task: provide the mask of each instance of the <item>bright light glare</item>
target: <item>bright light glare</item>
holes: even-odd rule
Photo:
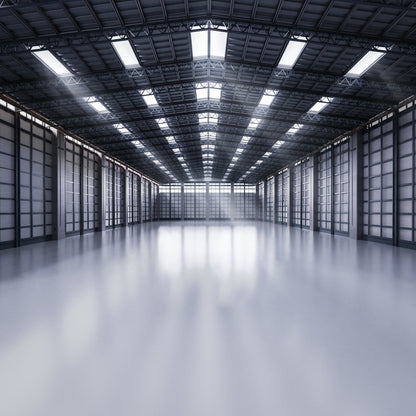
[[[263,106],[267,106],[267,107],[271,105],[278,91],[270,90],[265,90],[265,91],[259,103],[259,105]]]
[[[139,67],[140,65],[138,61],[137,57],[131,45],[129,40],[118,40],[110,42],[118,55],[123,64],[126,68],[130,68]]]
[[[70,71],[48,50],[39,50],[31,52],[36,57],[47,67],[58,76],[68,76],[72,75]]]
[[[113,127],[117,129],[121,134],[130,134],[130,132],[123,124],[119,123],[120,124],[113,124]]]
[[[227,39],[228,34],[227,31],[223,31],[211,30],[210,33],[211,38],[210,41],[210,55],[211,57],[215,57],[223,59],[225,58],[226,51]]]
[[[385,52],[377,51],[369,51],[344,75],[347,77],[358,78],[366,72],[386,54]]]
[[[258,128],[256,127],[260,124],[261,120],[262,119],[258,119],[255,118],[251,119],[249,124],[248,127],[249,129],[253,129]]]
[[[285,69],[292,69],[296,63],[307,43],[306,38],[302,37],[298,37],[299,40],[293,40],[289,41],[287,46],[279,62],[278,67]]]
[[[316,114],[323,110],[327,105],[333,101],[333,98],[331,97],[322,97],[319,101],[312,106],[308,112],[311,113]]]
[[[304,126],[303,124],[294,124],[287,132],[287,134],[294,134]]]
[[[157,100],[152,91],[153,90],[147,89],[149,90],[144,90],[140,91],[140,93],[142,96],[147,106],[157,106],[158,104]]]
[[[209,57],[208,56],[208,31],[206,28],[205,30],[195,31],[191,31],[191,36],[192,50],[193,58]]]
[[[91,96],[92,97],[84,97],[85,102],[89,104],[94,110],[100,113],[104,113],[108,112],[108,110],[102,103],[98,101],[95,97]]]

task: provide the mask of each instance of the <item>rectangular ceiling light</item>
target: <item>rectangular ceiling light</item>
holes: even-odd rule
[[[191,30],[191,34],[192,54],[194,59],[199,58],[208,57],[208,33],[209,33],[208,29],[198,30]]]
[[[262,97],[259,103],[259,105],[269,107],[272,103],[275,97],[276,94],[277,96],[278,91],[266,89],[264,92]]]
[[[130,132],[123,124],[119,123],[117,124],[113,124],[113,127],[117,129],[121,134],[130,134]]]
[[[213,84],[209,83],[209,98],[212,100],[220,100],[221,96],[221,89],[222,85],[220,84]]]
[[[143,90],[139,91],[143,98],[147,106],[157,106],[158,104],[157,100],[152,91],[153,90],[148,89],[147,90]]]
[[[158,124],[160,129],[165,129],[169,128],[169,126],[165,118],[158,118],[160,119],[155,119],[155,120]]]
[[[321,111],[330,103],[334,100],[333,99],[332,97],[323,97],[309,109],[308,113],[318,114]]]
[[[126,69],[133,68],[141,66],[140,65],[136,55],[131,45],[129,40],[113,40],[115,39],[119,39],[119,37],[113,37],[111,43],[113,47]]]
[[[296,63],[305,47],[307,43],[307,38],[300,36],[295,40],[290,40],[287,45],[285,50],[278,64],[278,68],[288,69],[292,69]]]
[[[361,76],[383,57],[387,53],[384,51],[368,51],[345,75],[345,77],[357,78]]]
[[[196,92],[197,100],[208,100],[209,96],[209,88],[207,87],[198,87],[197,85]]]
[[[251,137],[249,136],[243,136],[241,140],[241,144],[240,142],[241,145],[246,145],[251,139]]]
[[[249,129],[253,129],[257,128],[258,124],[259,125],[261,121],[261,119],[253,118],[250,121],[250,122],[248,126]]]
[[[100,102],[93,96],[89,97],[84,97],[84,101],[90,105],[93,109],[99,113],[107,113],[108,111],[108,109]]]
[[[292,135],[290,134],[294,134],[304,126],[303,124],[294,124],[287,132],[287,134]]]
[[[274,149],[278,149],[280,147],[284,144],[284,141],[278,140],[274,143],[273,147]]]
[[[210,57],[220,58],[221,59],[225,59],[228,33],[225,27],[222,28],[225,30],[210,30]]]
[[[32,50],[32,54],[42,62],[46,67],[59,76],[69,76],[73,74],[60,62],[57,57],[48,50]]]

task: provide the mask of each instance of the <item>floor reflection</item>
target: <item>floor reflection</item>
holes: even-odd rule
[[[114,230],[0,252],[0,387],[2,394],[0,414],[10,416],[65,415],[214,415],[218,416],[268,414],[331,416],[413,414],[410,410],[416,408],[415,390],[416,310],[416,257],[413,251],[262,223],[161,222]]]

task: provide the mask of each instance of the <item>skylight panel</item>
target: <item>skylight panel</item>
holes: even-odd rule
[[[44,65],[58,76],[68,76],[73,75],[60,60],[53,54],[48,50],[32,50],[32,54],[41,61]]]
[[[157,106],[158,104],[157,100],[152,91],[153,90],[148,89],[146,90],[141,90],[140,93],[142,96],[147,106]]]
[[[138,140],[133,140],[135,141],[130,142],[138,148],[140,149],[144,149],[144,147],[142,143]]]
[[[287,132],[287,134],[294,134],[304,126],[303,124],[294,124]]]
[[[290,40],[287,45],[285,50],[278,64],[278,68],[288,69],[292,69],[296,63],[304,49],[307,43],[307,38],[299,36],[296,40]]]
[[[160,119],[155,119],[155,120],[158,124],[160,129],[165,129],[169,128],[169,126],[165,118],[158,118]]]
[[[108,111],[108,109],[100,102],[93,96],[89,97],[84,97],[84,101],[90,105],[93,109],[99,113],[107,113]]]
[[[174,137],[172,136],[166,136],[166,140],[167,140],[169,144],[176,144],[176,141]]]
[[[269,107],[272,103],[274,99],[278,92],[278,91],[266,89],[259,103],[259,105]]]
[[[130,132],[123,124],[119,123],[117,124],[113,124],[113,127],[117,129],[120,132],[118,133],[125,134],[130,134]]]
[[[260,123],[263,120],[256,118],[252,118],[250,121],[249,125],[248,126],[249,129],[253,129],[257,128],[257,127]]]
[[[386,53],[384,48],[384,51],[380,50],[376,51],[370,51],[365,54],[345,75],[346,77],[357,78],[362,76],[366,72],[383,57]]]
[[[216,87],[218,86],[212,87],[210,85],[209,90],[209,98],[212,100],[220,100],[221,96],[221,87]]]
[[[202,30],[192,30],[191,32],[192,54],[194,59],[199,58],[208,57],[208,36],[209,32],[207,28]]]
[[[218,114],[214,113],[199,113],[198,116],[200,125],[201,124],[217,124],[218,120]]]
[[[249,136],[243,136],[240,144],[242,145],[246,145],[251,139],[251,137]]]
[[[196,91],[197,100],[207,100],[209,97],[209,88],[207,87],[200,87],[202,88],[197,88]]]
[[[324,109],[327,105],[333,101],[333,98],[331,97],[322,97],[319,101],[312,106],[308,112],[313,114],[317,114]]]
[[[210,57],[214,57],[222,59],[225,59],[227,40],[228,34],[225,28],[225,30],[210,30]]]
[[[141,66],[140,65],[136,55],[131,45],[129,40],[113,40],[120,38],[114,37],[111,43],[113,47],[126,69],[133,68]]]
[[[277,149],[284,144],[284,141],[279,140],[275,142],[273,146],[274,149]]]

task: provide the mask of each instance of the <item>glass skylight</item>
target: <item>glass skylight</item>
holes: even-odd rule
[[[266,89],[264,92],[262,97],[259,103],[259,105],[269,107],[273,101],[278,92],[278,91]]]
[[[346,77],[357,78],[361,76],[366,72],[386,54],[386,48],[377,48],[381,50],[374,51],[370,51],[365,54],[345,75]]]
[[[108,111],[108,109],[100,102],[93,96],[89,97],[84,97],[84,101],[90,105],[93,109],[99,113],[107,113]]]
[[[226,27],[220,27],[219,30],[215,29],[211,29],[211,23],[209,23],[202,27],[194,27],[191,31],[191,36],[192,52],[193,58],[208,58],[213,57],[223,59],[225,58],[228,33]]]
[[[213,113],[207,112],[209,113],[199,113],[198,116],[200,125],[201,124],[217,124],[218,120],[218,115],[217,113]]]
[[[294,134],[304,126],[303,124],[294,124],[287,132],[287,134],[292,135],[290,134]]]
[[[130,134],[130,132],[123,124],[119,123],[117,124],[113,124],[113,127],[117,129],[120,132],[118,133],[125,134]]]
[[[205,100],[209,99],[214,100],[220,100],[221,95],[221,91],[222,85],[218,83],[213,83],[209,82],[207,83],[198,83],[195,85],[196,89],[196,95],[198,100]]]
[[[249,129],[253,129],[257,128],[257,127],[260,123],[263,120],[256,118],[252,118],[250,121],[249,125],[248,126]]]
[[[274,143],[273,148],[276,149],[280,147],[284,144],[284,141],[278,140]]]
[[[53,54],[48,50],[32,50],[32,54],[42,62],[46,67],[59,76],[68,76],[73,75],[60,60]]]
[[[292,69],[296,63],[305,47],[307,43],[307,38],[300,36],[295,40],[290,40],[287,45],[285,50],[278,64],[278,68],[288,69]]]
[[[140,93],[142,96],[147,106],[157,106],[158,104],[158,103],[155,96],[154,95],[152,90],[150,89],[146,89],[148,90],[141,90]]]
[[[160,119],[155,119],[155,120],[159,126],[160,129],[168,129],[169,127],[169,126],[165,118],[158,118]]]
[[[310,113],[317,114],[324,109],[327,105],[333,101],[333,98],[331,97],[322,97],[319,101],[312,106],[308,112]]]
[[[117,40],[121,37],[113,37],[111,43],[113,47],[123,64],[127,69],[132,68],[139,67],[140,65],[136,55],[131,45],[129,40]]]
[[[251,139],[251,137],[249,136],[243,136],[241,140],[241,144],[240,142],[241,145],[246,145]]]

